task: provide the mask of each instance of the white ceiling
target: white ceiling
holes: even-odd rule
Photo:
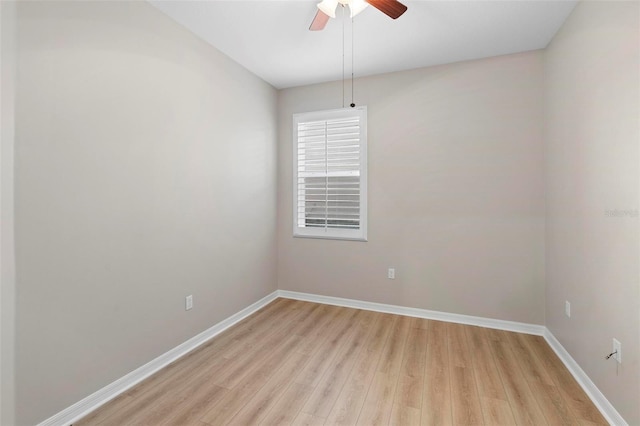
[[[458,0],[438,1],[401,1],[408,6],[407,12],[395,21],[370,6],[354,19],[354,68],[356,77],[539,49],[547,45],[575,6],[576,0],[543,1],[539,0],[465,1]],[[155,6],[245,67],[277,88],[284,88],[341,79],[343,58],[343,21],[339,17],[329,21],[324,31],[312,32],[307,29],[315,14],[317,1],[309,0],[202,1],[184,0],[148,0]],[[351,24],[347,10],[345,25],[345,68],[347,77],[351,72]]]

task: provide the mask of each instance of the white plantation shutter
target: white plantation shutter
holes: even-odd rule
[[[354,108],[298,114],[294,115],[294,236],[366,240],[366,107]]]

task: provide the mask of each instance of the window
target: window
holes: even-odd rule
[[[366,107],[353,108],[296,114],[293,118],[294,166],[294,192],[293,196],[294,218],[294,236],[304,237],[358,240],[366,241],[367,235],[367,183],[366,124],[367,112]]]

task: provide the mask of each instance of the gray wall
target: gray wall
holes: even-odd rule
[[[546,169],[547,187],[547,279],[546,308],[547,326],[630,425],[640,424],[640,323],[638,184],[639,173],[640,59],[640,2],[580,2],[545,52]],[[618,367],[613,360],[605,361],[604,357],[611,349],[614,336],[623,344],[623,363]],[[571,301],[571,319],[564,315],[564,301]]]
[[[15,274],[14,241],[14,164],[13,160],[15,132],[15,72],[16,64],[15,37],[16,3],[12,1],[0,1],[0,166],[0,425],[10,425],[14,423],[15,391],[14,351],[15,345]]]
[[[16,179],[17,329],[17,412],[19,424],[32,424],[49,417],[275,290],[276,286],[276,144],[276,90],[182,28],[146,2],[21,2],[18,7],[18,47]],[[196,308],[185,313],[184,297],[193,293]]]
[[[278,244],[278,282],[281,289],[539,324],[544,324],[544,184],[542,103],[542,51],[356,79],[356,103],[368,106],[368,242],[292,238],[292,113],[341,107],[342,85],[338,82],[300,87],[279,91]],[[387,280],[387,267],[396,267],[396,280]]]

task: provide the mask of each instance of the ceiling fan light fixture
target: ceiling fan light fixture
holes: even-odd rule
[[[350,13],[350,17],[353,18],[354,17],[365,9],[369,4],[364,0],[350,0],[349,3]]]
[[[338,3],[338,0],[322,0],[321,2],[317,4],[317,8],[325,14],[331,17],[331,18],[335,18],[336,16],[335,11],[337,7]]]

